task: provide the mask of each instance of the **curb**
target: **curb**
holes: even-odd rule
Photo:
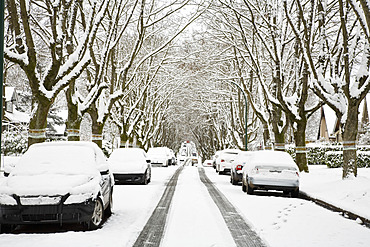
[[[348,218],[355,221],[358,219],[359,219],[363,222],[362,223],[358,223],[365,226],[368,228],[370,228],[370,220],[364,217],[357,214],[341,208],[337,206],[331,204],[320,199],[315,198],[308,195],[307,193],[300,191],[299,196],[299,198],[306,200],[311,201],[322,207],[323,207],[332,211],[335,212],[341,213],[342,216],[346,218]]]

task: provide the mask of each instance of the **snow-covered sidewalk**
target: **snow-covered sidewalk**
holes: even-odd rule
[[[318,165],[311,165],[309,168],[310,173],[301,173],[301,181],[300,190],[315,199],[319,199],[342,209],[353,213],[370,220],[370,168],[358,168],[358,177],[345,180],[342,180],[342,168],[327,168],[326,166]]]

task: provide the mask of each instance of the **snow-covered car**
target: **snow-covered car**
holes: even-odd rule
[[[213,160],[206,160],[203,162],[203,166],[206,167],[212,167],[213,165]]]
[[[242,150],[234,149],[227,149],[220,151],[218,157],[216,157],[216,173],[217,171],[220,175],[231,171],[231,164],[241,151]]]
[[[252,154],[253,154],[253,151],[241,151],[239,154],[231,164],[230,181],[233,185],[236,185],[243,180],[242,179],[243,168],[250,159]]]
[[[113,175],[116,184],[121,183],[131,183],[148,184],[151,180],[151,167],[150,160],[147,156],[146,152],[140,148],[120,148],[114,150],[108,159],[110,170]]]
[[[172,161],[171,152],[170,154],[169,148],[165,147],[152,147],[154,148],[150,148],[147,153],[148,156],[151,161],[152,166],[162,166],[166,167],[170,165]]]
[[[288,153],[279,151],[257,151],[252,154],[249,162],[247,162],[243,169],[242,188],[243,191],[253,195],[253,190],[276,190],[283,191],[285,195],[290,192],[292,197],[298,197],[300,180],[299,175],[299,171],[296,164],[292,158]]]
[[[171,158],[171,163],[168,165],[176,165],[177,163],[177,159],[175,154],[173,150],[171,149],[169,149],[170,154]]]
[[[114,182],[113,177],[109,172],[107,160],[101,149],[95,143],[89,142],[54,142],[33,144],[21,158],[8,177],[1,180],[0,189],[0,231],[10,231],[12,226],[25,224],[62,223],[81,223],[86,225],[89,230],[100,228],[105,215],[109,216],[112,212],[112,195]]]

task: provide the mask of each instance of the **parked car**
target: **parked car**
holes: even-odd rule
[[[234,149],[227,149],[220,151],[219,155],[216,159],[216,173],[217,171],[220,175],[231,171],[231,164],[241,151],[242,150]]]
[[[242,170],[244,166],[248,162],[250,161],[251,156],[253,153],[253,151],[241,151],[239,154],[231,164],[230,181],[233,185],[237,185],[238,183],[242,181]]]
[[[143,149],[139,148],[120,148],[114,150],[110,156],[108,160],[111,172],[112,172],[114,177],[115,183],[135,183],[147,185],[151,180],[151,162],[146,153]]]
[[[282,191],[286,194],[291,193],[291,197],[298,197],[299,191],[299,171],[296,164],[288,153],[279,151],[259,151],[253,153],[249,162],[243,167],[242,189],[245,193],[252,194],[254,190],[277,190]]]
[[[170,165],[172,161],[171,152],[170,154],[169,148],[165,147],[152,147],[154,148],[150,148],[147,153],[148,156],[151,161],[152,166],[162,166],[166,167]]]
[[[176,165],[177,163],[177,159],[175,154],[173,150],[171,149],[169,149],[170,155],[171,157],[171,161],[169,165]]]
[[[214,156],[212,157],[213,159],[213,168],[216,169],[216,161],[219,156],[221,151],[216,151]]]
[[[213,165],[213,160],[206,160],[203,162],[203,166],[206,167],[212,167]]]
[[[7,177],[1,180],[0,189],[0,225],[1,231],[9,231],[13,225],[55,223],[61,224],[70,223],[83,223],[91,230],[99,228],[103,221],[104,216],[112,214],[112,197],[114,181],[108,167],[107,159],[100,148],[95,143],[89,142],[53,142],[34,144],[30,147]]]

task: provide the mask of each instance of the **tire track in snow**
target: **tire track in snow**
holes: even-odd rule
[[[227,199],[216,187],[206,175],[203,168],[199,167],[198,169],[199,175],[201,180],[207,188],[211,196],[215,203],[218,207],[225,221],[234,240],[238,247],[258,247],[267,246],[257,234],[251,228],[245,221],[235,208]]]
[[[168,182],[165,190],[160,200],[146,224],[140,234],[133,246],[136,247],[150,247],[159,246],[161,242],[163,235],[169,209],[175,190],[177,183],[178,178],[180,174],[183,169],[183,166],[180,166],[175,173]]]

